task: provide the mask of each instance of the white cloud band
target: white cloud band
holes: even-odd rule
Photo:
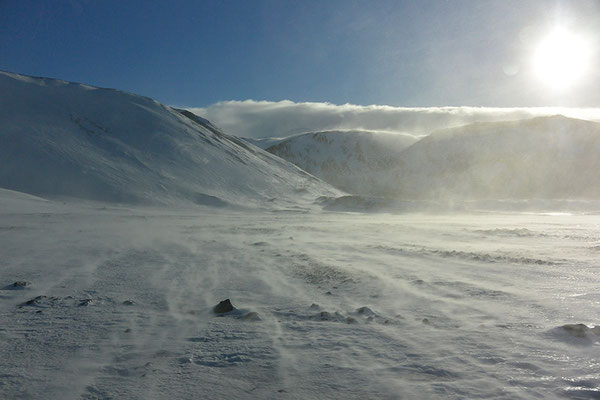
[[[574,108],[552,107],[520,108],[452,107],[437,107],[417,108],[397,107],[378,105],[363,106],[350,104],[338,105],[327,103],[314,103],[310,102],[298,103],[287,100],[276,102],[247,100],[218,102],[205,108],[187,108],[191,111],[207,119],[228,133],[238,136],[254,138],[273,137],[285,137],[295,134],[312,131],[357,129],[408,133],[415,135],[427,134],[437,129],[459,126],[477,122],[485,122],[523,119],[537,116],[561,114],[569,117],[600,121],[600,108]]]

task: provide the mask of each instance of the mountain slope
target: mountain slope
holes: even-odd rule
[[[600,197],[600,124],[593,122],[568,118],[558,115],[508,122],[480,123],[433,133],[402,152],[399,167],[392,173],[382,178],[387,187],[383,193],[406,198],[418,198],[437,199],[445,198],[468,199],[528,198],[565,199],[591,199]]]
[[[401,151],[417,141],[416,137],[408,135],[366,131],[325,131],[298,135],[284,140],[279,143],[267,148],[268,151],[297,165],[301,168],[335,186],[347,192],[358,194],[368,194],[375,190],[380,173],[397,165],[397,158]]]
[[[272,146],[276,145],[289,138],[251,138],[243,137],[242,139],[247,142],[255,146],[265,150]]]
[[[339,192],[296,167],[239,139],[224,134],[207,121],[187,112],[180,112],[148,98],[110,89],[103,89],[75,83],[0,72],[0,187],[40,196],[81,198],[105,201],[133,203],[158,203],[187,202],[217,205],[228,203],[241,204],[262,204],[265,200],[295,201],[300,198],[310,200],[322,195],[335,195]]]

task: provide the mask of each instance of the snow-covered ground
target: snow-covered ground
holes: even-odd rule
[[[370,214],[309,211],[239,211],[229,208],[158,209],[113,207],[96,204],[50,202],[9,191],[0,191],[0,399],[65,399],[264,398],[268,399],[381,398],[598,398],[600,385],[600,336],[591,331],[568,331],[559,327],[568,324],[598,325],[600,273],[597,262],[600,249],[600,215],[513,213],[431,214]],[[217,317],[211,308],[228,297],[239,310]],[[13,287],[16,281],[30,282],[27,286]]]

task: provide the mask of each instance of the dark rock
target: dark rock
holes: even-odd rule
[[[34,306],[40,303],[41,300],[47,299],[47,296],[40,295],[23,303],[19,305],[19,307],[28,306]]]
[[[575,337],[584,338],[589,332],[596,335],[600,335],[600,326],[596,326],[591,328],[583,324],[567,324],[560,327],[569,334]]]
[[[22,290],[31,285],[31,283],[26,281],[17,281],[2,288],[0,289],[4,290]]]
[[[320,308],[318,304],[314,303],[312,303],[310,307],[312,309],[318,309]]]
[[[213,311],[216,314],[222,314],[230,312],[235,310],[235,308],[232,304],[229,298],[225,300],[221,301],[218,305],[214,306]]]
[[[331,316],[331,314],[330,313],[326,311],[323,311],[319,313],[319,316],[320,320],[325,321],[326,321],[330,320]]]
[[[121,303],[124,305],[130,306],[135,304],[136,303],[132,300],[126,300]]]
[[[82,299],[78,305],[79,306],[87,306],[93,303],[93,299],[89,298],[85,298],[87,299]]]
[[[356,313],[368,316],[373,316],[377,314],[367,306],[363,306],[361,307],[356,309]]]
[[[352,324],[357,323],[357,320],[355,318],[351,317],[347,317],[346,321],[348,324]]]

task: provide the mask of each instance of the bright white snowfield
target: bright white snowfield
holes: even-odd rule
[[[598,398],[600,379],[600,336],[591,330],[569,331],[558,327],[568,324],[598,325],[600,275],[597,263],[600,245],[599,215],[495,214],[367,214],[278,211],[237,211],[229,208],[159,209],[111,207],[92,204],[49,202],[6,190],[0,192],[0,246],[1,260],[0,321],[0,399],[126,399],[205,398],[315,399],[478,398]],[[239,310],[217,317],[211,307],[228,297]],[[10,287],[16,281],[31,282],[23,288]]]
[[[331,133],[301,137],[301,159],[337,173],[346,173],[350,181],[388,185],[396,194],[413,193],[415,197],[377,198],[370,190],[358,196],[347,195],[290,163],[219,130],[208,121],[141,96],[67,82],[0,72],[0,399],[474,399],[600,398],[600,214],[582,210],[599,210],[598,152],[600,148],[600,124],[558,117],[466,127],[427,137],[398,152],[403,157],[386,172],[375,158],[379,141]],[[235,310],[215,314],[214,306],[229,298]],[[462,202],[441,193],[469,194],[476,194]],[[570,214],[543,213],[538,210],[577,210]],[[523,193],[554,200],[524,200]],[[329,145],[320,154],[314,151],[323,140]],[[363,175],[353,175],[357,166],[368,169]],[[448,211],[492,209],[503,212]]]

